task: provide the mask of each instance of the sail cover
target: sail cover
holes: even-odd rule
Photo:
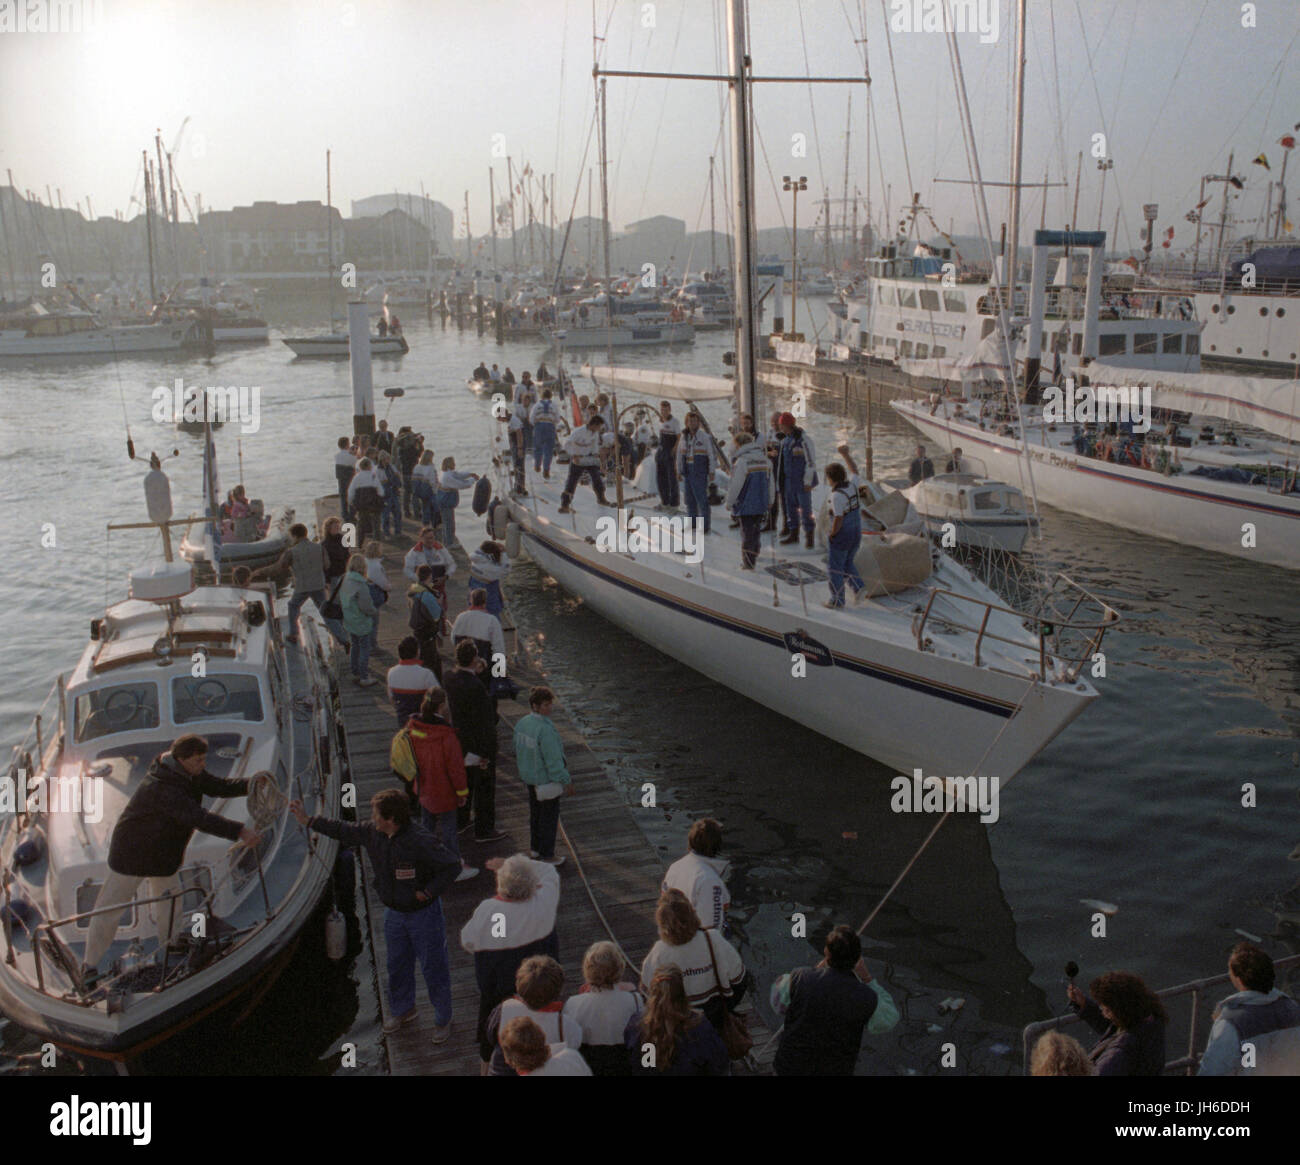
[[[1092,381],[1101,383],[1103,378],[1135,387],[1151,386],[1153,403],[1156,407],[1194,414],[1219,417],[1235,423],[1251,425],[1291,440],[1300,440],[1300,380],[1207,373],[1162,373],[1100,360],[1090,371]]]
[[[735,394],[735,381],[724,377],[615,366],[600,366],[584,365],[581,371],[602,387],[628,389],[646,395],[688,401],[701,401],[730,398]]]

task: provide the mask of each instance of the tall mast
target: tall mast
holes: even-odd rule
[[[711,276],[716,270],[715,221],[714,186],[714,157],[710,155],[709,184],[710,228],[710,272]]]
[[[841,205],[841,227],[840,236],[843,244],[845,220],[848,211],[849,201],[849,180],[851,141],[852,89],[848,95],[846,114],[846,137],[843,194]]]
[[[606,298],[607,326],[612,330],[613,324],[612,293],[612,277],[610,251],[610,238],[608,192],[608,164],[606,131],[607,125],[607,104],[606,79],[601,77],[599,90],[600,105],[599,158],[601,177],[601,199],[605,294]]]
[[[518,265],[517,242],[515,227],[515,218],[514,201],[515,195],[513,177],[512,159],[507,156],[507,166],[509,193],[509,220],[512,248],[512,269],[517,270]]]
[[[737,234],[733,256],[737,328],[736,381],[738,411],[758,417],[756,322],[754,318],[755,298],[753,262],[756,246],[753,218],[753,178],[750,149],[748,61],[745,42],[745,0],[728,0],[728,28],[733,177]]]
[[[1016,87],[1009,220],[1009,260],[1005,274],[1008,296],[1005,308],[1014,314],[1016,274],[1018,264],[1023,144],[1024,100],[1026,53],[1025,44],[1026,0],[1018,0],[1017,12],[1016,65]]]
[[[155,277],[153,235],[153,196],[151,174],[151,164],[147,150],[143,151],[147,250],[148,260],[150,295],[151,304],[157,300]]]
[[[494,172],[491,166],[489,172],[490,204],[490,214],[492,249],[492,260],[494,273],[497,269],[497,238]]]
[[[327,242],[328,254],[327,263],[330,291],[330,325],[332,331],[335,325],[335,283],[333,237],[332,206],[331,151],[327,149],[326,161],[327,165]],[[382,241],[382,220],[381,222],[381,243]]]

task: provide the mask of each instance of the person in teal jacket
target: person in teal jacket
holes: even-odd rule
[[[368,672],[370,654],[375,642],[374,633],[377,629],[377,610],[373,601],[366,575],[367,567],[363,554],[355,553],[348,558],[347,571],[338,591],[338,600],[343,610],[343,624],[351,638],[351,667],[354,679],[361,687],[369,687],[377,682]]]
[[[559,820],[560,799],[558,795],[547,797],[547,793],[555,791],[545,786],[562,785],[568,793],[572,793],[572,778],[567,769],[561,738],[551,718],[554,696],[548,687],[536,687],[531,690],[529,700],[531,713],[520,719],[514,730],[514,744],[518,774],[528,788],[530,816],[530,838],[531,856],[558,867],[565,862],[564,855],[555,856],[555,843]]]

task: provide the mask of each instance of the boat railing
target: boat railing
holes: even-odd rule
[[[1164,1074],[1181,1072],[1189,1076],[1195,1075],[1202,1056],[1195,1050],[1201,1041],[1199,1033],[1207,1014],[1202,1004],[1206,992],[1229,984],[1229,976],[1225,973],[1192,981],[1154,992],[1166,1006],[1171,1002],[1180,1005],[1171,1010],[1181,1010],[1184,1001],[1188,1009],[1186,1050],[1184,1055],[1165,1063]],[[1072,1013],[1027,1025],[1022,1031],[1023,1074],[1030,1075],[1032,1051],[1039,1038],[1047,1032],[1061,1030],[1084,1021],[1079,1015]],[[1273,962],[1279,983],[1283,978],[1283,972],[1300,972],[1300,953]]]
[[[1063,669],[1049,678],[1074,682],[1082,668],[1096,657],[1106,630],[1120,621],[1118,612],[1064,574],[1054,577],[1028,612],[943,588],[932,590],[924,608],[913,623],[918,650],[926,650],[925,630],[932,617],[947,630],[967,631],[975,634],[974,665],[981,666],[984,643],[990,639],[1022,650],[1024,639],[989,631],[989,622],[995,612],[1010,615],[1036,634],[1038,641],[1038,679],[1047,681],[1049,659]],[[935,601],[941,596],[954,605],[962,605],[972,611],[970,622],[963,622],[947,608],[941,614],[934,611]]]
[[[32,777],[39,771],[44,771],[50,762],[56,759],[61,750],[64,737],[65,686],[63,676],[59,676],[49,691],[19,742],[13,746],[8,776],[15,783],[19,770],[26,772],[30,792]]]

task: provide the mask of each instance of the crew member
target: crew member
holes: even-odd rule
[[[701,418],[698,411],[692,410],[686,415],[686,428],[678,443],[676,461],[677,476],[682,481],[687,505],[688,516],[693,523],[702,518],[705,535],[710,532],[711,510],[708,493],[717,461],[714,443],[711,436],[701,428]]]
[[[834,461],[826,467],[826,475],[831,488],[832,523],[829,538],[828,564],[830,596],[825,605],[831,608],[842,608],[845,603],[845,579],[851,585],[856,595],[862,591],[865,585],[858,571],[854,560],[861,543],[862,534],[857,472],[850,478],[843,465]]]
[[[807,433],[797,425],[793,415],[787,412],[780,415],[779,426],[783,437],[780,459],[785,481],[786,529],[780,540],[782,544],[797,543],[801,518],[805,532],[807,548],[812,548],[814,544],[815,516],[812,504],[812,489],[818,484],[813,443]]]
[[[572,434],[566,446],[571,458],[566,484],[561,496],[560,513],[571,513],[570,504],[577,486],[584,473],[589,475],[593,489],[601,506],[609,504],[605,496],[604,485],[600,470],[600,461],[604,419],[597,413],[590,418],[585,426]]]
[[[742,532],[742,568],[748,570],[754,569],[761,544],[760,534],[773,490],[773,474],[765,447],[755,443],[751,434],[742,431],[735,435],[738,451],[733,461],[731,479],[724,505],[738,517]]]
[[[676,448],[682,429],[681,422],[673,416],[670,402],[662,401],[660,406],[659,447],[656,455],[657,481],[661,509],[675,509],[680,503],[677,474],[675,470]]]
[[[533,429],[533,440],[532,447],[535,472],[541,471],[544,479],[549,480],[551,463],[554,453],[559,412],[554,403],[552,389],[544,388],[542,392],[540,401],[533,405],[529,415],[529,421]]]

